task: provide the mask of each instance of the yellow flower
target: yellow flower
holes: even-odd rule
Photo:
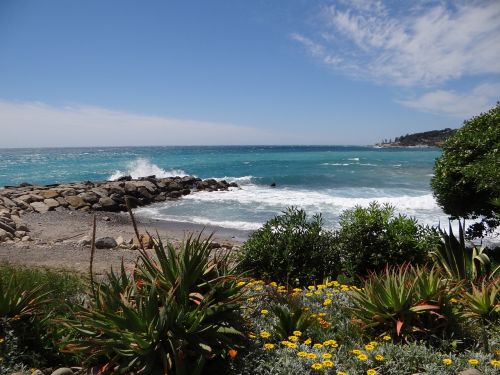
[[[377,373],[378,372],[374,369],[368,369],[366,373],[368,374],[366,375],[376,375]]]
[[[369,341],[369,345],[371,345],[375,347],[379,344],[375,341],[371,341],[370,343]]]
[[[363,354],[360,354],[356,357],[361,361],[366,361],[368,359],[367,355]]]
[[[333,367],[334,363],[332,361],[328,360],[324,361],[322,363],[324,367]]]
[[[386,341],[391,341],[391,337],[387,335],[385,335],[384,337],[383,335],[383,340]]]
[[[293,331],[293,335],[299,337],[302,335],[302,332],[297,330],[298,331]]]
[[[384,360],[384,356],[380,354],[378,354],[375,356],[375,360],[379,361],[383,361]]]
[[[326,288],[326,285],[322,284],[318,284],[320,285],[317,285],[317,288],[320,290]]]
[[[3,344],[5,340],[4,338],[0,338],[0,344]]]
[[[353,349],[351,352],[356,355],[358,355],[362,353],[361,350],[357,349]]]
[[[365,348],[367,351],[371,351],[375,349],[375,346],[371,345],[372,344],[367,344],[366,346],[365,344]]]
[[[319,349],[323,348],[323,345],[319,343],[315,343],[313,346],[314,348]]]
[[[471,365],[477,365],[479,364],[479,360],[474,358],[472,358],[468,360],[468,363]]]
[[[315,286],[308,286],[308,289],[311,290],[315,290]]]
[[[272,335],[270,333],[266,331],[262,331],[260,334],[260,337],[264,338],[268,338]]]
[[[336,341],[337,340],[328,340],[323,343],[324,346],[338,347],[338,345]]]
[[[500,349],[498,349],[495,351],[496,355],[500,356]]]
[[[288,337],[289,341],[294,342],[296,342],[300,339],[296,336],[290,336]]]
[[[294,288],[293,291],[295,293],[301,293],[302,291],[302,289],[298,288]]]
[[[319,291],[315,291],[314,294],[317,295],[321,295],[321,291],[317,290]]]
[[[307,356],[307,358],[312,359],[316,359],[317,357],[318,356],[314,353],[308,353]]]
[[[277,283],[276,282],[273,282],[269,283],[269,286],[272,287],[276,287],[277,285]]]
[[[332,354],[328,353],[323,353],[322,356],[324,359],[330,359],[332,358]]]
[[[238,287],[243,286],[246,284],[245,282],[241,281],[237,283],[237,285]]]
[[[319,370],[322,369],[323,365],[320,363],[315,363],[311,365],[311,368],[315,370]]]
[[[307,352],[299,351],[301,352],[297,352],[297,356],[304,358],[308,356],[308,353]]]
[[[282,343],[280,344],[287,346],[289,344],[291,344],[291,342],[285,340],[280,342]]]
[[[32,373],[33,373],[38,370],[37,369],[37,368],[31,368],[28,370]]]
[[[286,346],[291,349],[297,349],[297,344],[293,343],[288,343]]]
[[[338,375],[347,375],[347,373],[345,372],[339,371],[335,374]]]
[[[455,298],[451,298],[450,301],[451,303],[456,304],[458,303],[458,300]]]
[[[262,310],[261,311],[261,312],[262,315],[266,315],[270,312],[268,310],[264,309]]]
[[[494,367],[500,367],[500,360],[492,359],[490,362],[490,364]]]
[[[305,294],[306,297],[310,297],[313,296],[313,293],[308,292],[306,293]]]
[[[325,317],[326,315],[326,313],[324,312],[320,312],[319,314],[318,312],[318,317]]]
[[[442,362],[444,365],[448,365],[447,366],[452,364],[453,362],[450,358],[446,358],[445,359],[444,358]]]
[[[254,288],[255,291],[262,291],[263,288],[259,286],[259,287]]]
[[[332,300],[330,299],[325,299],[323,303],[324,306],[327,306],[331,304],[332,302]]]
[[[270,343],[266,343],[265,345],[264,343],[264,349],[269,350],[274,348],[274,344]]]
[[[312,341],[309,337],[308,340],[307,338],[304,342],[305,345],[310,345]]]

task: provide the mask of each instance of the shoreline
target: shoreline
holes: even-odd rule
[[[81,240],[91,235],[92,231],[93,213],[74,211],[51,211],[44,213],[28,213],[22,216],[24,223],[30,230],[34,241],[24,241],[16,242],[0,243],[0,261],[23,266],[45,267],[53,269],[64,269],[84,273],[89,272],[90,252],[90,245],[82,245]],[[186,236],[191,233],[196,235],[201,232],[203,237],[207,237],[214,231],[212,239],[217,248],[221,248],[233,251],[237,251],[250,233],[249,231],[187,223],[183,223],[139,217],[135,215],[139,232],[144,235],[147,231],[154,236],[158,233],[163,242],[169,241],[178,246]],[[95,212],[97,222],[96,238],[103,237],[123,238],[127,242],[136,237],[129,215],[125,213]],[[103,274],[112,268],[118,270],[123,259],[124,267],[131,267],[139,254],[137,250],[119,247],[108,249],[96,249],[93,267],[96,274]]]

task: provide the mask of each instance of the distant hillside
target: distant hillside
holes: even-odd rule
[[[454,133],[455,133],[457,129],[446,128],[442,130],[436,130],[418,133],[411,134],[407,134],[403,136],[397,137],[393,140],[392,139],[386,140],[388,139],[383,140],[375,145],[377,147],[440,147],[446,139]]]

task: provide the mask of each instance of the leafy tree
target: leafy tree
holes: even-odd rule
[[[475,219],[479,217],[484,217],[481,222],[469,228],[468,234],[474,237],[480,236],[487,230],[492,230],[500,224],[499,209],[494,202],[500,198],[500,102],[495,107],[488,111],[465,121],[463,127],[447,139],[443,146],[443,152],[441,157],[437,159],[434,168],[434,176],[431,181],[431,185],[438,203],[447,214],[454,218]]]

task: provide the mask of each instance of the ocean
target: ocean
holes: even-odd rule
[[[15,185],[25,181],[34,184],[48,184],[65,182],[110,180],[126,174],[136,177],[152,175],[160,177],[192,175],[202,178],[214,178],[237,182],[241,188],[225,192],[203,192],[190,195],[176,201],[165,202],[138,209],[138,215],[164,220],[218,226],[235,229],[255,230],[267,220],[292,205],[305,209],[308,214],[321,213],[328,228],[335,228],[341,212],[356,205],[366,206],[373,200],[394,205],[397,211],[417,218],[422,224],[431,225],[447,222],[447,217],[437,205],[429,185],[435,160],[442,153],[437,149],[378,149],[370,147],[346,146],[232,146],[204,147],[185,147],[56,148],[50,149],[0,149],[0,186]]]

